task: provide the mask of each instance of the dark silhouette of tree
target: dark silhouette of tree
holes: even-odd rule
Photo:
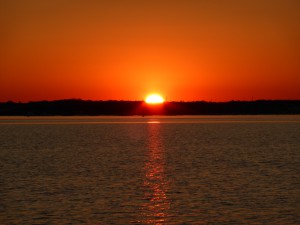
[[[75,99],[65,99],[67,100],[45,101],[40,101],[24,103],[17,103],[12,101],[0,103],[0,115],[5,116],[44,116],[61,115],[65,116],[80,115],[131,115],[245,115],[268,114],[300,114],[300,100],[268,100],[246,101],[214,102],[197,101],[191,102],[167,102],[155,105],[149,105],[142,101],[116,101],[112,100],[108,101],[95,101]]]

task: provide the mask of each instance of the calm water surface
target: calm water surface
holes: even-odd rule
[[[196,116],[192,117],[21,117],[0,117],[0,224],[166,224],[299,224],[300,166],[300,116]]]

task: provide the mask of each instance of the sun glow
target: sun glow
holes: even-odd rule
[[[146,103],[151,104],[156,104],[163,103],[164,101],[163,97],[161,95],[157,94],[150,94],[152,95],[148,95],[145,100]]]

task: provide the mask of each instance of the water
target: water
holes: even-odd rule
[[[300,164],[299,148],[300,144],[300,116],[196,116],[192,117],[21,117],[0,117],[0,224],[165,224],[299,224]]]

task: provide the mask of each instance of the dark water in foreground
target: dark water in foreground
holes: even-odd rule
[[[230,116],[203,117],[113,117],[0,117],[0,224],[226,224],[299,224],[300,166],[300,116]]]

